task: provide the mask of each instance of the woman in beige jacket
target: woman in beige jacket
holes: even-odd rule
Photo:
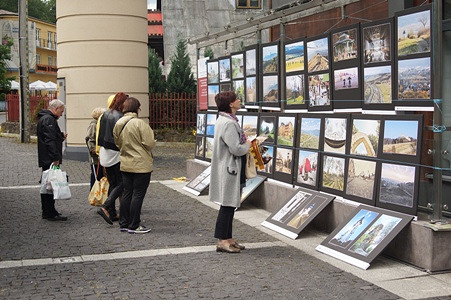
[[[124,116],[118,120],[113,130],[113,134],[115,142],[120,151],[120,170],[122,174],[124,188],[120,208],[120,218],[119,223],[121,231],[132,233],[147,233],[151,230],[141,224],[140,216],[143,200],[150,182],[151,174],[153,167],[153,156],[151,151],[155,146],[154,133],[148,123],[138,118],[138,112],[140,109],[140,102],[136,99],[131,97],[125,100],[123,110]]]

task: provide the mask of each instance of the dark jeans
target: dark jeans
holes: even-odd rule
[[[98,169],[97,179],[100,180],[104,175],[103,169],[105,169],[100,165],[94,164],[96,165],[90,165],[91,171],[90,188],[91,190],[95,182],[95,171],[96,173],[98,168],[99,170]]]
[[[214,237],[218,239],[224,240],[227,239],[232,238],[232,226],[235,209],[235,207],[221,206],[219,210],[217,219],[216,224],[215,233]]]
[[[42,216],[44,218],[50,218],[54,217],[58,215],[58,213],[55,208],[55,201],[53,198],[53,194],[40,194],[41,198]],[[42,167],[42,171],[48,170],[50,166],[44,166],[46,167]]]
[[[122,195],[123,191],[123,187],[122,174],[120,170],[120,162],[110,167],[106,167],[106,174],[109,184],[108,197],[103,206],[108,212],[111,219],[117,215],[115,204],[116,199]]]
[[[127,228],[133,230],[139,227],[140,223],[140,217],[143,200],[150,182],[151,173],[134,173],[122,172],[123,178],[124,190],[122,200],[120,207],[120,219],[119,223],[121,228]]]

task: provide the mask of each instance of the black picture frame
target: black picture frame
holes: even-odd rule
[[[344,261],[350,264],[365,270],[369,268],[371,263],[396,236],[413,218],[412,216],[383,209],[364,205],[360,205],[316,248],[316,250]]]
[[[226,83],[222,83],[218,86],[220,86],[220,92],[225,92],[234,90],[232,88],[232,82],[228,82]]]
[[[320,184],[319,189],[322,191],[341,196],[344,196],[346,188],[346,183],[347,161],[345,156],[334,155],[322,153],[321,158],[321,163]]]
[[[305,187],[311,189],[318,190],[319,184],[319,179],[321,168],[321,156],[319,151],[307,149],[303,149],[295,148],[295,164],[293,170],[295,178],[294,179],[294,185]]]
[[[214,60],[208,60],[207,63],[207,84],[219,84],[219,63],[217,59],[212,59]]]
[[[230,56],[226,56],[218,58],[219,66],[219,82],[222,83],[226,82],[230,82],[232,78],[231,77],[231,65]]]
[[[300,148],[309,150],[313,150],[322,151],[323,147],[324,131],[324,126],[323,115],[319,114],[298,114],[297,118],[298,122],[296,130],[297,136],[295,144],[296,148]]]
[[[269,43],[261,44],[259,56],[260,82],[260,101],[262,101],[258,104],[262,107],[270,107],[268,108],[276,107],[280,107],[280,66],[280,46],[279,42],[273,42]]]
[[[274,179],[280,181],[291,184],[293,183],[293,169],[295,161],[294,158],[295,149],[288,147],[283,147],[275,146],[275,155],[273,159],[274,161]]]
[[[361,54],[362,88],[363,102],[361,107],[365,110],[394,110],[395,84],[394,63],[395,59],[394,42],[395,41],[394,24],[393,18],[385,19],[361,24],[362,56]]]
[[[297,118],[297,114],[283,113],[277,113],[277,134],[276,143],[278,146],[295,147],[296,138]]]
[[[207,102],[208,110],[216,110],[217,108],[217,106],[215,100],[215,96],[220,93],[220,89],[219,85],[208,85],[207,94]]]
[[[349,114],[328,114],[323,116],[324,123],[323,127],[324,129],[324,133],[322,143],[324,153],[343,155],[347,154],[350,142],[349,141],[349,133],[351,129],[349,125]]]
[[[196,135],[206,135],[206,113],[199,113],[201,112],[197,113],[196,122]]]
[[[278,128],[277,117],[277,113],[265,112],[267,113],[260,113],[259,116],[258,121],[257,136],[266,138],[266,140],[262,142],[264,143],[263,144],[271,145],[275,145],[277,140]]]
[[[353,158],[355,157],[349,157],[347,162],[346,183],[345,197],[354,201],[368,205],[375,206],[376,204],[376,198],[379,190],[377,189],[379,182],[377,174],[380,174],[380,164],[378,164],[376,160],[365,157]]]
[[[289,41],[285,43],[284,48],[283,54],[285,67],[285,73],[290,74],[302,72],[303,73],[306,71],[305,64],[306,51],[305,40],[303,37],[298,39],[294,39]]]
[[[350,122],[350,143],[347,154],[348,154],[357,158],[377,158],[382,151],[381,134],[381,128],[383,124],[383,116],[379,115],[357,114],[352,114]]]
[[[419,167],[407,164],[379,162],[381,164],[378,176],[379,180],[377,197],[375,206],[412,215],[416,215],[418,206],[419,171]]]
[[[230,57],[231,67],[231,78],[232,80],[239,79],[243,79],[245,74],[245,71],[244,52],[242,51],[238,52],[231,53]]]
[[[262,226],[269,228],[284,235],[293,239],[296,239],[305,227],[328,205],[332,202],[335,196],[321,193],[303,188],[298,188],[283,204],[262,223]]]
[[[384,116],[380,132],[381,149],[378,157],[385,160],[388,162],[403,162],[420,164],[421,158],[421,154],[423,123],[423,114],[416,114],[414,115],[404,115]]]
[[[257,45],[253,45],[255,46],[250,46],[245,48],[244,56],[245,62],[245,77],[253,76],[257,76],[258,74],[259,51],[259,49]]]

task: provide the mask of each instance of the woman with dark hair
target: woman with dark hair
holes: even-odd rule
[[[209,191],[210,201],[221,203],[216,223],[215,236],[218,240],[216,250],[219,252],[238,253],[246,247],[237,243],[232,237],[232,225],[235,209],[240,206],[241,191],[245,184],[245,174],[246,154],[249,150],[251,144],[246,138],[239,124],[235,114],[241,107],[241,103],[234,91],[220,92],[215,98],[219,113],[215,126],[213,153],[211,162],[210,193]]]
[[[101,165],[106,168],[106,173],[109,184],[108,197],[103,206],[98,209],[97,212],[106,222],[112,225],[114,221],[118,219],[115,202],[117,198],[121,196],[123,191],[122,175],[120,171],[120,156],[119,149],[115,144],[113,134],[113,129],[116,123],[123,115],[122,111],[124,103],[129,96],[121,92],[116,94],[108,110],[104,112],[100,120],[98,143],[100,147],[99,157]]]
[[[122,232],[141,234],[150,232],[150,229],[141,224],[140,216],[143,200],[150,182],[151,174],[153,167],[153,156],[151,151],[155,146],[154,133],[148,123],[138,118],[138,112],[140,109],[140,103],[137,99],[130,97],[125,101],[123,109],[124,116],[116,123],[113,132],[115,142],[120,150],[120,161],[121,159],[120,171],[122,172],[124,188],[123,195],[120,207],[120,216],[119,225]]]

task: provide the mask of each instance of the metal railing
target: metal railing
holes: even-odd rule
[[[163,93],[159,94],[149,94],[149,124],[154,129],[168,128],[173,129],[188,129],[196,126],[196,111],[197,107],[196,94],[178,93]]]
[[[7,109],[6,120],[8,122],[18,122],[20,119],[20,99],[19,94],[6,94],[6,111]],[[52,100],[57,98],[57,94],[49,94],[45,96],[38,95],[29,97],[29,104],[31,121],[33,122],[37,121],[34,119],[37,113],[36,111],[44,108],[48,108],[48,103]]]

